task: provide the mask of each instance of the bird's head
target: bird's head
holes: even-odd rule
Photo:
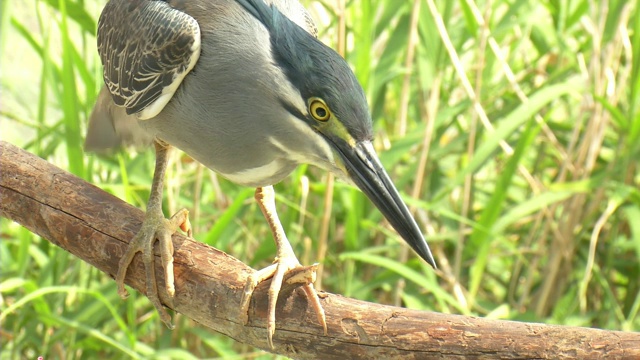
[[[237,0],[243,7],[266,26],[270,36],[272,56],[275,64],[280,67],[294,88],[298,90],[295,95],[289,94],[280,98],[280,105],[319,134],[315,141],[324,141],[334,154],[330,164],[315,164],[338,172],[340,177],[348,179],[363,191],[407,243],[415,250],[418,255],[435,268],[435,262],[428,246],[419,228],[379,160],[371,142],[373,137],[372,122],[365,94],[355,75],[345,60],[336,52],[290,20],[274,7],[266,5],[263,0]],[[287,99],[286,96],[300,96],[307,108],[303,110],[293,104],[300,103],[300,99]]]

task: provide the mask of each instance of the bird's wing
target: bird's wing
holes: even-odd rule
[[[98,29],[98,51],[104,67],[104,81],[115,104],[126,109],[127,114],[135,114],[140,119],[148,119],[157,115],[170,100],[184,78],[194,67],[200,55],[200,28],[196,20],[187,14],[171,7],[167,2],[143,0],[112,0],[105,7],[100,17]]]
[[[235,0],[257,19],[263,23],[269,29],[274,28],[274,19],[277,18],[278,12],[286,16],[290,20],[313,36],[317,38],[318,32],[316,24],[304,6],[297,0]]]
[[[286,16],[299,26],[305,30],[313,36],[317,38],[318,30],[316,25],[313,19],[305,7],[297,0],[273,0],[272,3],[274,5]]]
[[[126,115],[126,109],[115,105],[109,92],[106,86],[103,86],[96,100],[96,103],[90,116],[86,135],[84,148],[86,152],[105,153],[110,153],[113,149],[132,146],[138,148],[143,148],[149,146],[154,140],[155,136],[147,132],[136,119],[135,115]]]

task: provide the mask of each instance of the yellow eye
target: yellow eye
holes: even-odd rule
[[[328,121],[331,115],[329,108],[325,102],[321,99],[317,98],[312,98],[309,103],[309,111],[313,118],[319,121],[323,122]]]

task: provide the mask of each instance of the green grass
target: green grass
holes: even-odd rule
[[[347,1],[346,12],[336,8],[335,1],[305,1],[318,23],[322,40],[344,51],[369,97],[380,156],[425,231],[440,268],[436,273],[409,251],[363,194],[341,182],[331,183],[323,171],[303,165],[277,187],[280,218],[302,262],[322,262],[321,289],[369,301],[435,311],[526,321],[640,331],[640,30],[640,11],[637,1],[612,0],[607,2],[571,1]],[[8,220],[2,218],[0,249],[0,358],[190,358],[272,358],[267,354],[213,333],[177,314],[177,330],[166,330],[146,298],[138,293],[121,302],[111,278]],[[1,138],[22,147],[144,209],[154,168],[152,151],[122,151],[109,157],[84,154],[81,147],[91,109],[101,84],[101,70],[95,47],[96,22],[104,1],[36,0],[21,2],[1,2],[0,53],[2,104],[0,110]],[[166,184],[165,213],[189,207],[196,237],[258,268],[270,264],[276,252],[268,227],[252,198],[252,189],[239,187],[200,167],[184,154],[174,156]],[[330,249],[318,259],[318,248]]]

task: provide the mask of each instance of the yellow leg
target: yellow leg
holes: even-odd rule
[[[284,276],[291,270],[301,266],[287,238],[276,211],[275,202],[275,194],[272,186],[256,188],[255,197],[261,209],[271,228],[277,248],[277,255],[273,264],[265,268],[255,272],[248,277],[241,303],[241,312],[245,325],[248,321],[248,311],[252,294],[258,284],[272,277],[272,279],[268,294],[269,301],[268,305],[267,334],[270,347],[273,348],[273,342],[272,338],[275,332],[275,318],[276,304],[279,292],[281,288]],[[318,316],[318,320],[323,327],[325,336],[327,333],[327,328],[325,315],[315,288],[311,283],[302,286]]]
[[[169,328],[173,328],[171,318],[161,303],[158,294],[154,262],[155,258],[153,249],[154,243],[158,240],[162,264],[165,275],[165,288],[172,299],[175,293],[174,283],[173,260],[174,247],[171,237],[180,227],[191,238],[191,227],[188,217],[188,211],[184,209],[180,210],[169,219],[165,219],[162,209],[162,201],[163,183],[168,161],[168,155],[171,147],[155,141],[156,163],[153,181],[144,221],[139,231],[129,244],[119,263],[119,267],[116,279],[119,294],[124,300],[129,295],[124,286],[124,282],[127,270],[137,252],[142,253],[142,258],[145,268],[146,276],[147,296],[159,313],[161,319]]]

